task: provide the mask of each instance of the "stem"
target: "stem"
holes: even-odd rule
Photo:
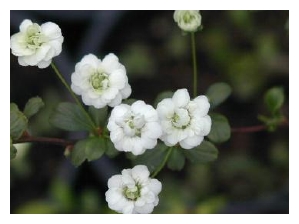
[[[192,51],[193,67],[193,97],[195,98],[197,95],[197,68],[196,51],[195,34],[194,32],[191,32],[191,45]]]
[[[52,144],[66,146],[75,144],[74,143],[74,141],[57,138],[43,137],[41,137],[25,136],[15,141],[14,140],[14,144],[21,143],[32,142],[36,142],[47,143]]]
[[[257,126],[241,127],[235,128],[231,128],[231,132],[236,133],[250,133],[262,131],[267,130],[267,126],[265,125],[255,125]],[[289,124],[287,119],[284,120],[277,126],[280,127],[288,126]]]
[[[174,147],[170,147],[162,163],[161,164],[155,171],[151,176],[153,178],[160,172],[165,165],[168,160],[173,148]]]
[[[87,113],[82,104],[72,90],[55,65],[53,61],[51,64],[51,65],[55,73],[63,84],[67,89],[75,101],[77,105],[78,105],[80,109],[88,120],[89,120],[92,125],[94,130],[96,129],[96,126],[88,113]]]

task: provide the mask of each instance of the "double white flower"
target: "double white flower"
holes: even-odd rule
[[[92,54],[89,54],[83,57],[81,61],[76,64],[74,73],[72,73],[71,78],[72,83],[71,86],[72,90],[77,94],[82,96],[82,100],[85,105],[92,105],[96,108],[102,108],[108,105],[112,107],[120,104],[122,100],[128,97],[131,93],[131,87],[128,83],[128,80],[125,67],[120,63],[116,55],[109,53],[102,61]]]
[[[188,32],[194,32],[198,30],[198,29],[201,25],[201,16],[198,10],[176,10],[174,13],[173,17],[175,21],[182,30]]]
[[[189,92],[185,89],[178,89],[174,94],[172,98],[168,98],[161,101],[157,106],[157,110],[160,120],[163,132],[161,139],[168,146],[173,146],[179,143],[181,147],[186,149],[190,149],[199,145],[203,141],[204,137],[209,134],[211,127],[211,119],[209,115],[207,115],[210,105],[206,96],[197,96],[194,100],[190,100]]]
[[[120,175],[115,175],[111,177],[108,181],[108,190],[105,195],[106,195],[106,200],[110,209],[114,210],[120,213],[124,213],[128,214],[137,213],[147,214],[152,212],[154,208],[159,202],[158,194],[162,191],[162,184],[156,179],[152,179],[149,177],[150,173],[147,167],[143,165],[138,165],[131,169],[124,169]]]
[[[19,28],[21,31],[11,36],[10,42],[10,46],[12,50],[12,54],[18,57],[18,61],[20,65],[25,66],[36,66],[36,65],[40,68],[45,68],[49,66],[52,60],[52,58],[60,54],[62,49],[62,44],[64,39],[61,33],[61,29],[55,23],[49,22],[45,23],[40,26],[30,20],[26,19],[21,24]]]
[[[146,149],[151,149],[155,147],[157,143],[157,139],[161,136],[162,132],[161,127],[159,123],[157,111],[150,105],[145,104],[143,101],[139,100],[139,101],[134,102],[131,106],[124,104],[117,106],[112,110],[111,115],[109,119],[107,127],[110,132],[110,138],[114,145],[116,149],[120,151],[131,152],[135,155],[139,155],[145,152]]]

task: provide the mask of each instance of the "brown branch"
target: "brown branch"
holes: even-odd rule
[[[257,126],[241,127],[235,128],[231,128],[231,132],[234,133],[250,133],[262,131],[267,130],[267,126],[265,125],[255,125]],[[284,127],[289,125],[288,120],[286,119],[284,120],[283,120],[281,124],[280,123],[279,127]]]
[[[57,138],[42,137],[26,136],[27,135],[23,136],[19,139],[14,142],[15,143],[20,143],[33,142],[48,143],[58,145],[67,146],[72,145],[76,142],[74,141],[68,140]]]

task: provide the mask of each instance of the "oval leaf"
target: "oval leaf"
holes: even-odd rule
[[[16,157],[17,151],[17,150],[12,143],[12,139],[10,137],[10,160],[14,159]]]
[[[192,149],[186,150],[183,151],[186,157],[192,162],[208,162],[216,160],[218,156],[218,150],[211,142],[204,140],[200,145]]]
[[[231,87],[228,84],[221,82],[217,83],[216,83],[210,86],[206,94],[209,99],[210,105],[211,103],[211,108],[213,108],[217,106],[223,102],[230,96],[232,91]]]
[[[108,112],[108,108],[107,106],[103,108],[99,109],[96,108],[92,106],[90,106],[88,110],[88,111],[96,125],[99,127],[104,127],[106,125]]]
[[[208,136],[207,136],[212,142],[217,143],[221,143],[226,141],[230,138],[231,134],[231,129],[228,121],[226,117],[220,114],[214,113],[210,115],[212,120],[212,123],[211,130]]]
[[[278,87],[274,87],[270,89],[265,93],[264,100],[269,111],[273,114],[275,114],[282,106],[284,102],[284,95],[283,88]]]
[[[137,165],[139,164],[147,166],[150,172],[152,172],[160,165],[161,165],[167,153],[167,151],[168,147],[166,145],[159,143],[158,143],[156,147],[153,149],[149,149],[143,154],[139,156],[135,157],[135,158],[133,161],[134,164]]]
[[[116,157],[114,156],[118,155],[119,151],[115,149],[114,145],[111,141],[110,138],[107,138],[106,141],[106,152],[105,150],[106,155],[110,157],[111,158]]]
[[[81,140],[76,143],[73,149],[70,154],[70,158],[73,165],[77,166],[81,165],[84,161],[86,158],[88,161],[92,161],[98,159],[104,154],[105,150],[105,142],[103,138],[92,137],[87,139]]]
[[[66,102],[62,102],[64,103],[60,103],[50,117],[50,123],[56,127],[64,130],[71,131],[81,131],[85,130],[89,131],[93,130],[93,126],[80,109],[77,104]]]
[[[17,105],[13,103],[11,103],[10,106],[10,135],[13,140],[15,140],[19,139],[27,128],[28,121],[25,115],[20,111],[19,110]]]
[[[39,111],[44,105],[44,103],[40,97],[34,97],[30,99],[29,99],[25,106],[24,111],[25,116],[29,119],[31,117]]]
[[[184,167],[185,163],[185,157],[181,148],[178,147],[174,147],[172,150],[172,151],[168,160],[168,161],[167,165],[169,169],[174,170],[180,170]]]

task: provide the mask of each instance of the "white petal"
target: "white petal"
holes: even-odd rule
[[[132,91],[131,86],[128,84],[126,84],[126,85],[121,91],[122,98],[125,99],[127,98],[131,95]]]
[[[197,105],[195,112],[194,110],[194,115],[198,115],[203,116],[207,115],[208,111],[209,111],[210,105],[207,97],[203,95],[197,97],[192,101],[195,102]]]
[[[110,101],[114,99],[115,97],[116,99],[116,95],[120,93],[119,92],[117,88],[111,87],[107,89],[103,92],[102,97],[104,100],[109,102]]]
[[[106,198],[106,202],[107,201],[109,205],[113,205],[119,202],[123,197],[121,193],[118,189],[109,189],[105,194]]]
[[[110,107],[114,107],[120,104],[122,100],[121,94],[119,92],[113,100],[110,100],[112,101],[108,104]]]
[[[38,67],[42,69],[45,68],[46,68],[51,64],[52,60],[48,60],[48,61],[43,60],[41,61],[37,64]]]
[[[22,66],[28,66],[28,64],[24,61],[24,57],[20,56],[19,58],[18,56],[18,63]]]
[[[136,206],[135,205],[135,209],[134,209],[136,213],[143,214],[148,214],[153,212],[154,206],[151,202],[150,204],[145,204],[145,205],[140,207]]]
[[[128,79],[124,70],[120,69],[116,70],[115,70],[111,73],[110,73],[109,77],[109,81],[110,85],[118,89],[122,89],[125,88],[126,83],[127,85]]]
[[[173,104],[174,102],[175,107],[186,107],[190,101],[190,97],[188,92],[187,89],[181,89],[177,90],[174,94],[172,98]]]
[[[23,20],[23,21],[20,25],[19,27],[20,31],[25,33],[26,32],[28,27],[33,24],[31,20],[27,19]]]
[[[61,30],[58,25],[52,22],[47,22],[41,25],[41,27],[42,33],[47,36],[50,40],[57,39],[61,37]]]
[[[161,182],[156,179],[151,179],[149,182],[148,186],[147,186],[150,190],[151,191],[155,194],[157,195],[161,192],[162,188],[162,186]]]
[[[98,64],[100,61],[96,56],[92,54],[87,54],[89,55],[85,55],[80,62],[76,64],[76,66],[75,70],[80,69],[80,67],[81,67],[87,64],[88,65],[92,67],[93,68],[98,68]]]
[[[159,123],[157,122],[150,122],[146,123],[142,130],[141,136],[152,138],[159,138],[162,134],[162,129]]]
[[[118,58],[115,54],[111,53],[107,55],[106,55],[102,61],[101,66],[103,67],[104,71],[108,73],[112,73],[113,71],[123,67],[119,62]]]
[[[146,182],[148,180],[150,173],[148,169],[145,165],[137,165],[133,168],[132,169],[132,176],[136,181],[140,181],[140,183]]]
[[[35,54],[27,56],[26,56],[23,58],[25,62],[29,65],[34,66],[38,64],[42,59],[43,61],[43,59],[48,52],[50,48],[50,46],[46,44],[43,45],[37,50]]]
[[[145,138],[142,139],[142,144],[144,148],[149,149],[153,149],[157,144],[157,139]]]
[[[111,177],[110,177],[108,181],[108,188],[121,188],[122,186],[122,176],[120,175],[115,175]]]
[[[167,118],[171,118],[174,114],[174,108],[175,110],[174,104],[170,98],[166,98],[168,99],[165,99],[158,103],[157,107],[157,111],[160,118],[162,119]]]
[[[186,149],[190,149],[195,147],[199,145],[200,145],[204,138],[202,137],[204,136],[192,136],[194,137],[190,137],[185,139],[180,142],[181,147]]]
[[[17,33],[13,35],[12,34],[10,41],[10,47],[12,50],[12,54],[16,56],[26,56],[31,55],[35,53],[35,50],[27,48],[27,44],[26,40],[27,38],[25,34],[23,33]]]

